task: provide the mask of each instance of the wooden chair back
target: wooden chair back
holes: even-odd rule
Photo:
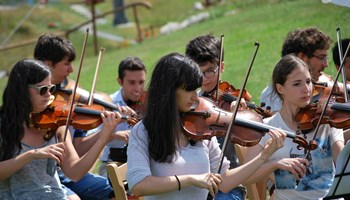
[[[250,200],[266,200],[266,181],[261,181],[259,182],[254,184],[246,185],[245,186],[247,189],[247,198]],[[234,147],[240,164],[243,165],[246,161],[247,151],[247,147],[242,146],[237,144],[235,144]]]
[[[139,197],[129,196],[128,197],[127,192],[125,189],[124,182],[126,181],[127,163],[125,163],[120,166],[119,166],[115,163],[110,163],[106,165],[108,176],[112,184],[113,189],[115,194],[115,198],[118,200],[127,200],[134,199],[143,200],[143,197]]]

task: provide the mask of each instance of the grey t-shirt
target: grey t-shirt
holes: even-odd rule
[[[67,199],[59,181],[56,169],[56,163],[51,159],[38,159],[31,162],[5,180],[0,181],[0,199],[4,199],[9,200],[15,199],[32,200],[43,199],[58,200]],[[22,149],[20,153],[21,154],[35,148],[22,143]],[[56,137],[54,137],[50,140],[43,144],[40,148],[56,143]]]

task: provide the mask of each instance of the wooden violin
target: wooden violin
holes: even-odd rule
[[[31,118],[34,127],[44,130],[52,131],[53,130],[57,130],[57,128],[66,124],[67,119],[69,111],[70,104],[66,102],[58,100],[54,100],[43,112],[37,113],[32,113]],[[94,104],[92,105],[74,105],[73,113],[70,119],[68,124],[72,126],[77,129],[86,130],[90,130],[99,126],[102,122],[101,113],[105,110],[103,106]],[[138,121],[138,120],[130,116],[122,115],[122,120],[124,120],[131,125],[135,125]]]
[[[237,100],[237,97],[240,91],[239,89],[235,89],[232,85],[225,81],[221,82],[220,81],[218,93],[219,97],[217,103],[219,107],[227,111],[231,111],[231,104],[232,102]],[[272,116],[272,115],[269,110],[266,110],[261,107],[254,104],[255,103],[248,102],[251,100],[251,96],[247,90],[244,90],[243,93],[242,98],[244,98],[247,102],[247,107],[253,110],[259,114],[264,118]],[[214,95],[211,95],[210,98],[215,101],[215,99]]]
[[[197,140],[210,139],[214,136],[225,136],[228,129],[229,123],[232,118],[232,113],[224,110],[216,106],[214,102],[204,97],[199,97],[199,101],[190,112],[181,113],[181,124],[184,134],[192,140]],[[267,132],[271,129],[277,129],[274,127],[263,124],[260,116],[255,112],[248,110],[240,110],[235,120],[235,125],[230,134],[230,141],[243,146],[254,146],[259,142],[266,132]],[[287,135],[287,137],[293,139],[293,142],[297,143],[299,148],[304,147],[302,148],[313,150],[317,148],[317,143],[314,141],[307,142],[304,138],[288,131],[284,131]]]
[[[63,83],[57,86],[54,95],[56,100],[70,102],[72,95],[75,83],[75,81],[70,79],[66,79]],[[103,106],[105,109],[110,110],[118,110],[118,107],[112,103],[112,100],[108,94],[101,92],[96,92],[93,99],[93,103],[96,104]],[[76,101],[83,104],[87,104],[90,96],[90,93],[86,90],[83,89],[79,87],[77,87],[76,95],[75,96],[74,101]]]

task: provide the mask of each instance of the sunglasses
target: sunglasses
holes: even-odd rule
[[[39,93],[40,95],[44,95],[45,94],[49,91],[51,94],[55,92],[56,88],[56,86],[54,85],[49,85],[39,86],[31,84],[29,84],[28,87],[36,89]]]

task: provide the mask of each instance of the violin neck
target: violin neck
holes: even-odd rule
[[[118,110],[118,107],[112,103],[107,102],[96,98],[95,99],[94,97],[93,102],[99,105],[101,105],[112,110]]]
[[[234,96],[230,94],[226,93],[221,96],[222,100],[227,102],[230,103],[237,100],[237,97]],[[250,102],[246,102],[248,108],[255,109],[256,109],[256,105]]]
[[[258,131],[264,132],[265,133],[270,131],[268,130],[275,130],[278,128],[268,125],[258,122],[251,120],[244,119],[239,117],[238,116],[235,120],[235,124],[246,127],[254,129]],[[286,133],[287,137],[294,139],[296,136],[296,134],[288,131],[282,130]]]
[[[74,110],[75,113],[90,115],[96,116],[100,116],[102,112],[97,110],[90,109],[82,107],[76,107]],[[124,120],[126,120],[130,117],[123,115],[122,118]]]

